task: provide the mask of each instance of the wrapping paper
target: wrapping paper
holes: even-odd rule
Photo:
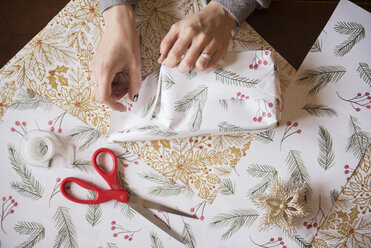
[[[281,107],[280,86],[274,63],[271,56],[271,52],[269,50],[227,53],[216,69],[208,73],[199,73],[191,71],[186,74],[179,73],[176,68],[171,69],[162,64],[157,80],[156,73],[151,74],[144,80],[142,88],[139,94],[140,98],[137,103],[132,103],[125,97],[121,102],[129,108],[127,113],[111,112],[111,129],[110,142],[120,142],[138,140],[152,140],[189,137],[189,136],[234,134],[244,132],[261,132],[275,127],[279,119]]]

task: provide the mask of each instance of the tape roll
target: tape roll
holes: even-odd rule
[[[34,166],[43,167],[48,167],[51,161],[56,154],[62,155],[66,161],[68,167],[73,167],[74,155],[74,149],[72,145],[67,146],[61,142],[59,140],[56,136],[46,131],[40,130],[35,130],[27,133],[23,138],[21,142],[20,147],[21,153],[26,162]]]

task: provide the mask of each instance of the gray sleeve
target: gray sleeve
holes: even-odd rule
[[[133,4],[135,5],[137,1],[135,0],[99,0],[99,4],[100,12],[102,13],[107,9],[115,5],[126,4]]]
[[[268,8],[272,0],[233,0],[235,1],[227,0],[213,0],[215,2],[219,4],[235,18],[238,24],[239,24],[243,23],[250,14],[257,8]],[[211,0],[207,0],[207,2],[210,2]]]

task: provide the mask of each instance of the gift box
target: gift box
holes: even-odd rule
[[[112,111],[111,115],[110,132],[109,142],[120,142],[144,140],[152,140],[181,138],[200,135],[215,135],[234,134],[244,132],[261,132],[275,127],[279,121],[281,108],[280,85],[277,71],[270,50],[257,50],[255,51],[233,52],[227,53],[219,63],[216,68],[208,72],[199,72],[191,71],[187,73],[181,73],[175,68],[170,68],[165,65],[166,61],[161,67],[159,73],[151,73],[142,83],[142,87],[139,93],[139,100],[135,103],[130,101],[127,95],[119,101],[127,107],[127,112]]]

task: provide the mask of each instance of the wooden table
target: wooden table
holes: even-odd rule
[[[267,41],[285,58],[297,69],[317,37],[327,22],[337,4],[338,0],[325,1],[321,0],[314,1],[306,0],[274,0],[269,9],[256,11],[247,19],[248,23]],[[15,0],[13,1],[0,1],[1,20],[0,25],[0,68],[9,60],[57,14],[70,0]],[[367,0],[352,1],[371,12],[371,2]]]

